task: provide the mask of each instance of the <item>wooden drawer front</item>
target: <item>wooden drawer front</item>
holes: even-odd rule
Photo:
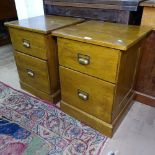
[[[80,42],[59,38],[58,41],[59,61],[60,65],[79,71],[93,76],[97,77],[106,81],[108,81],[114,83],[116,82],[117,74],[118,63],[119,59],[120,51],[119,51],[112,49],[99,46],[91,45],[93,44],[88,44]]]
[[[25,54],[23,54],[19,52],[15,52],[15,54],[16,62],[20,78],[21,81],[26,84],[29,85],[34,88],[44,92],[49,93],[51,92],[50,87],[50,83],[49,79],[48,70],[47,62],[39,59],[37,58],[32,57]]]
[[[77,71],[73,71],[70,69],[65,68],[60,66],[61,91],[62,95],[62,100],[67,103],[81,110],[98,118],[106,122],[111,123],[112,108],[113,102],[115,85],[112,84],[95,78],[78,72]]]
[[[46,51],[45,36],[41,34],[40,34],[27,31],[20,30],[11,28],[9,28],[12,42],[14,49],[15,49],[21,52],[46,60],[47,58],[46,53],[47,49]]]

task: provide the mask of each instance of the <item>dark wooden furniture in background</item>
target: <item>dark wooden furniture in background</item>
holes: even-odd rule
[[[151,34],[152,35],[149,35],[145,43],[143,44],[142,51],[141,61],[139,69],[137,82],[136,89],[138,91],[137,100],[150,105],[155,106],[155,0],[150,0],[139,4],[144,8],[141,25],[144,25],[152,27],[154,29]]]
[[[138,7],[139,2],[144,1],[142,0],[92,0],[94,1],[90,0],[44,0],[44,6],[46,15],[47,14],[54,14],[58,15],[79,17],[91,19],[96,19],[101,20],[114,22],[118,23],[133,24],[135,25],[140,24],[141,17],[142,13],[142,11],[140,7]]]
[[[2,45],[8,43],[9,43],[10,40],[8,32],[5,26],[4,27],[4,22],[15,19],[17,18],[17,14],[14,0],[1,0],[0,3],[0,45]]]

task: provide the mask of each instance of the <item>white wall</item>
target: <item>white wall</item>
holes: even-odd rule
[[[43,0],[15,0],[16,7],[18,18],[19,20],[23,19],[37,16],[44,15],[43,2]]]

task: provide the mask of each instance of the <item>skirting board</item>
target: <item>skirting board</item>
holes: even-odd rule
[[[142,103],[150,106],[155,107],[155,97],[150,96],[139,92],[136,92],[135,100]]]
[[[27,91],[32,94],[39,97],[40,98],[44,100],[52,103],[55,104],[60,101],[60,97],[61,99],[60,95],[60,91],[59,89],[56,93],[52,94],[47,94],[32,87],[26,84],[21,81],[20,80],[20,84],[22,89]]]

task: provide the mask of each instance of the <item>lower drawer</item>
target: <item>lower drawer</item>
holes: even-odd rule
[[[18,52],[15,51],[15,57],[18,70],[20,79],[20,81],[36,89],[49,94],[51,93],[50,84],[48,68],[47,62],[22,53]]]
[[[31,87],[31,86],[26,84],[22,82],[20,82],[21,88],[34,95],[40,98],[40,99],[48,101],[54,103],[58,103],[56,102],[60,101],[60,91],[59,90],[54,94],[48,94],[39,90],[34,88],[35,87]]]
[[[75,107],[106,122],[111,124],[112,118],[112,109],[114,97],[115,85],[101,80],[81,73],[61,66],[60,69],[61,90],[62,96],[62,101]]]

